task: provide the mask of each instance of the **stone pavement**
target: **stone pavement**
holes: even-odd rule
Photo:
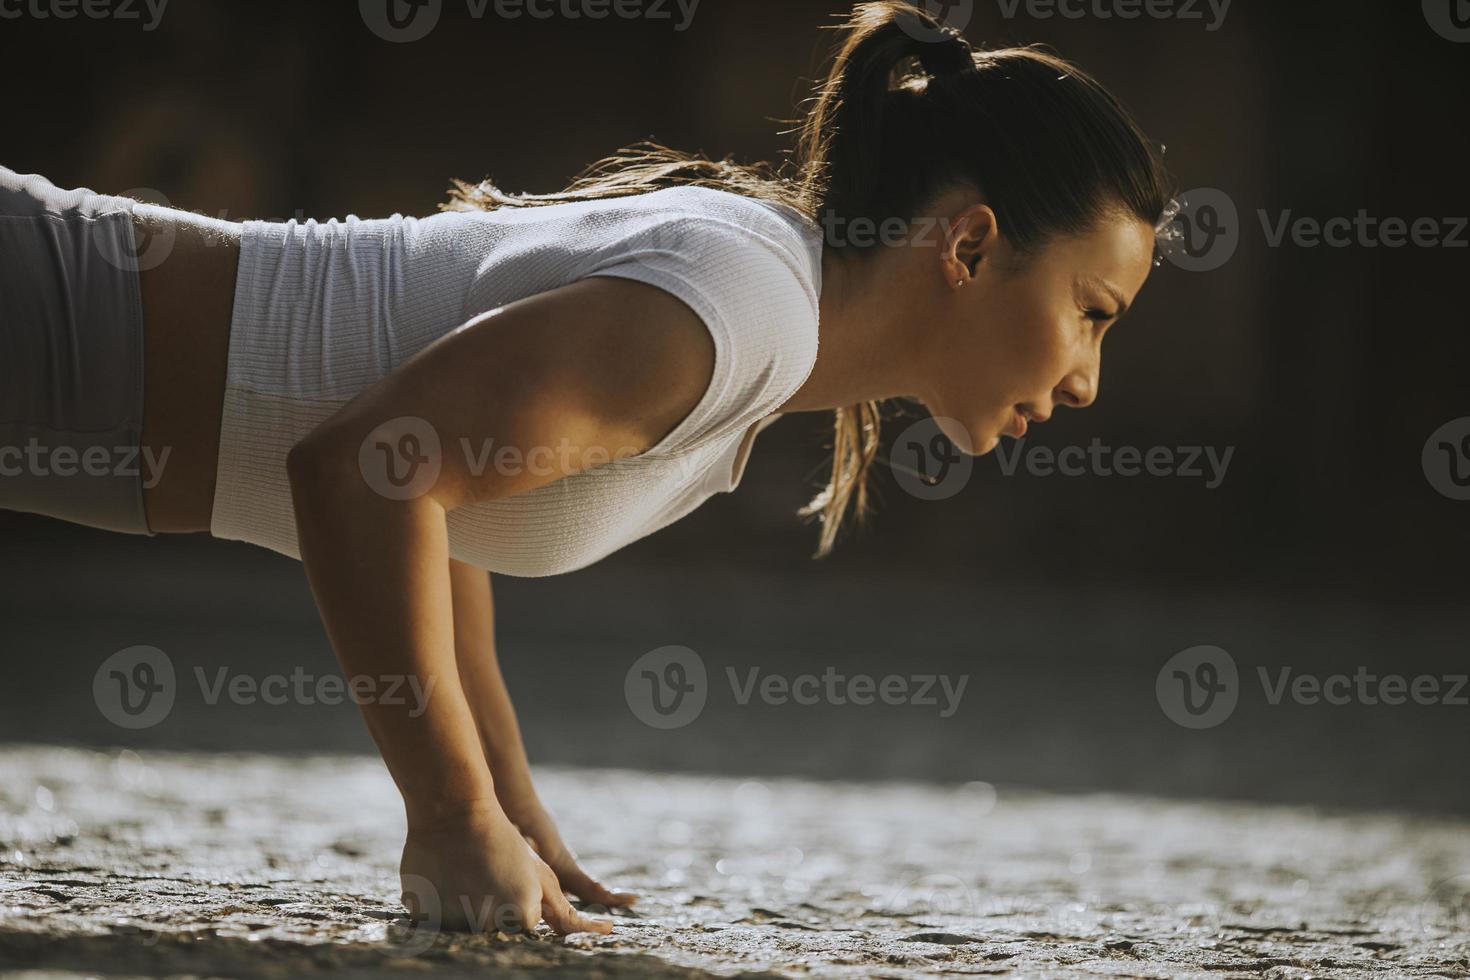
[[[541,792],[591,871],[643,895],[635,911],[618,914],[613,936],[503,938],[431,933],[403,922],[395,870],[404,823],[391,785],[377,759],[159,753],[0,746],[0,970],[127,975],[330,976],[546,976],[804,976],[907,977],[931,974],[1126,977],[1470,977],[1470,821],[1099,795],[1055,797],[972,784],[950,787],[669,776],[630,771],[550,770],[540,775]]]

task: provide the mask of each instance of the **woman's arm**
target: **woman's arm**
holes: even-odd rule
[[[494,779],[497,799],[508,818],[534,843],[539,854],[556,875],[562,888],[585,901],[611,907],[633,904],[636,894],[611,890],[583,870],[536,793],[513,705],[499,665],[494,630],[494,607],[489,573],[456,560],[450,563],[454,617],[454,633],[460,680],[478,727],[481,744]]]
[[[409,831],[403,862],[406,900],[410,875],[430,881],[446,925],[479,929],[534,926],[542,914],[558,931],[606,927],[571,910],[550,869],[534,855],[501,807],[456,663],[446,514],[458,506],[528,491],[567,474],[529,467],[513,472],[475,465],[475,454],[457,451],[461,444],[559,448],[569,474],[644,451],[673,429],[702,398],[713,370],[714,346],[699,316],[668,294],[637,282],[594,277],[493,311],[451,332],[360,394],[293,448],[287,461],[302,559],[330,641],[348,678],[414,675],[429,694],[426,709],[374,702],[361,704],[365,720],[404,799]],[[363,446],[395,445],[425,425],[432,427],[442,448],[437,479],[420,495],[405,499],[379,492],[359,468]]]

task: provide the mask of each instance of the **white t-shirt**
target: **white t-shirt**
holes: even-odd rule
[[[648,452],[555,480],[526,493],[462,507],[447,515],[452,557],[491,571],[520,576],[546,576],[582,568],[686,515],[711,496],[738,486],[753,437],[806,380],[817,358],[822,230],[793,209],[707,188],[679,187],[625,198],[488,212],[447,212],[420,219],[398,215],[378,220],[247,222],[243,225],[211,533],[218,538],[247,541],[299,559],[285,458],[292,446],[351,398],[441,336],[479,314],[591,275],[636,279],[668,291],[700,314],[717,351],[711,385],[691,413]],[[472,450],[482,464],[495,447],[442,447],[442,451]]]

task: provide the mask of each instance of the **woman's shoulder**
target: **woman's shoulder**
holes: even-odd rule
[[[683,185],[618,200],[637,211],[642,219],[632,223],[633,232],[624,241],[641,251],[684,255],[727,293],[743,294],[746,299],[758,299],[763,289],[773,289],[786,303],[788,317],[794,304],[806,308],[814,319],[820,297],[822,237],[817,226],[794,207],[742,194],[699,185]]]
[[[704,320],[715,342],[716,362],[708,393],[698,410],[661,448],[687,448],[745,428],[786,401],[811,372],[819,344],[820,241],[812,239],[797,222],[757,199],[704,187],[676,187],[639,195],[633,205],[653,216],[606,253],[590,274],[629,277],[666,290],[685,302]]]
[[[819,239],[819,229],[815,222],[795,207],[778,201],[701,185],[683,185],[639,195],[645,207],[657,212],[701,218],[727,223],[737,228],[785,242],[796,240],[802,243],[803,248],[809,248],[814,237]]]

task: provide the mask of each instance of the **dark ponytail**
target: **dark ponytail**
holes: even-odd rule
[[[781,168],[708,160],[649,143],[629,147],[595,164],[560,194],[507,195],[488,181],[473,186],[456,180],[447,209],[541,205],[642,193],[680,184],[705,186],[793,206],[828,228],[915,218],[923,207],[954,185],[970,185],[985,194],[1008,241],[1024,258],[1057,237],[1086,232],[1114,212],[1156,225],[1172,194],[1159,158],[1125,109],[1098,83],[1063,59],[1033,47],[974,51],[961,35],[916,6],[896,0],[860,3],[840,25],[830,67],[816,89],[791,157]],[[798,513],[822,521],[817,557],[830,554],[845,514],[861,522],[869,512],[867,477],[878,453],[882,411],[875,401],[836,410],[831,474],[827,486]],[[873,239],[843,235],[825,245],[841,259],[861,262]]]

